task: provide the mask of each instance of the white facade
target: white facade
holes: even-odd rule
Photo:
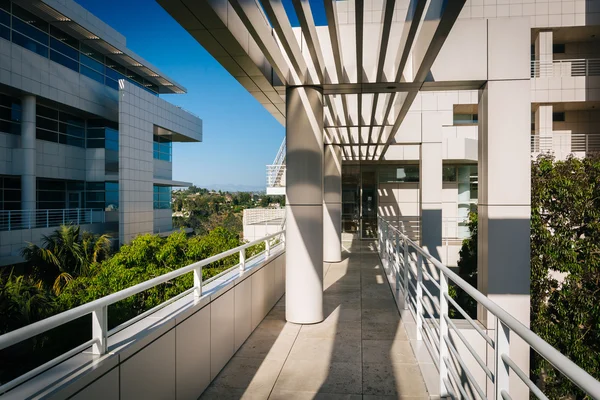
[[[170,215],[170,187],[187,184],[172,180],[172,141],[202,141],[202,121],[197,117],[161,99],[160,93],[184,93],[185,89],[127,48],[125,38],[73,1],[48,0],[43,2],[7,2],[0,10],[2,14],[0,42],[0,94],[3,100],[0,134],[0,177],[10,185],[6,198],[16,201],[2,202],[0,250],[0,265],[20,261],[19,253],[28,241],[39,244],[41,239],[39,232],[48,232],[61,223],[92,224],[94,232],[108,232],[121,243],[126,243],[139,234],[171,231],[172,226]],[[88,216],[92,210],[103,215],[92,221],[70,217],[78,209]],[[58,20],[70,22],[57,24]]]

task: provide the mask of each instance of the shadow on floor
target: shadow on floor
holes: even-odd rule
[[[324,322],[312,325],[297,325],[285,322],[285,297],[279,301],[203,394],[202,399],[383,399],[387,398],[422,399],[428,398],[420,371],[394,301],[373,241],[353,240],[344,244],[343,262],[324,265]]]

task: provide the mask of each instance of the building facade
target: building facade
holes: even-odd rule
[[[202,120],[161,98],[160,94],[185,93],[185,89],[128,48],[124,37],[73,1],[56,0],[17,2],[2,0],[0,4],[0,165],[1,198],[0,219],[0,266],[19,262],[21,249],[29,242],[39,244],[42,238],[62,224],[75,224],[95,233],[109,233],[120,245],[143,233],[165,233],[171,231],[171,187],[188,185],[172,179],[172,142],[199,142],[202,138]]]

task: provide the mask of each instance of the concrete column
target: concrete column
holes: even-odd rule
[[[535,149],[536,151],[545,152],[549,152],[553,150],[553,105],[544,105],[540,104],[535,112],[535,133],[537,136],[537,141]]]
[[[480,92],[479,106],[478,175],[478,289],[526,326],[530,325],[530,209],[531,173],[530,148],[531,114],[529,71],[529,53],[530,23],[528,18],[488,20],[488,82]],[[510,336],[510,357],[524,371],[529,371],[529,349],[525,342],[515,335]],[[512,398],[527,398],[530,392],[515,374],[511,374],[510,391]],[[493,338],[497,320],[480,306],[477,316]]]
[[[442,231],[442,145],[441,141],[442,133],[442,116],[440,112],[422,112],[422,141],[420,155],[420,192],[421,214],[421,226],[420,231],[422,247],[426,248],[436,259],[441,260]]]
[[[324,237],[323,248],[324,262],[341,262],[341,217],[342,211],[341,198],[341,165],[342,161],[341,154],[341,147],[337,145],[326,145],[324,156],[324,208],[323,223]]]
[[[36,210],[36,97],[32,95],[26,95],[21,98],[22,113],[21,130],[22,166],[23,164],[21,179],[21,208],[24,210]]]
[[[540,68],[539,77],[545,77],[552,76],[553,48],[553,31],[540,31],[537,36],[534,44],[535,50],[535,60],[539,61]]]
[[[286,93],[286,140],[287,144],[286,167],[286,207],[287,211],[286,230],[286,319],[290,322],[302,324],[317,323],[323,321],[323,199],[323,155],[324,151],[323,138],[323,115],[322,88],[303,85],[302,87],[288,87]]]

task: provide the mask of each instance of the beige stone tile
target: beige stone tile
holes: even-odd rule
[[[426,395],[426,389],[418,365],[402,364],[376,363],[365,363],[363,366],[363,394],[386,395],[395,395],[399,397],[420,396]]]
[[[416,364],[416,359],[409,341],[375,340],[362,340],[363,358],[363,363],[388,363],[395,364],[399,363]]]
[[[231,389],[243,389],[248,393],[259,396],[261,395],[267,397],[273,387],[282,368],[283,362],[279,360],[233,357],[212,383],[211,387]]]
[[[391,295],[387,299],[383,298],[363,298],[361,306],[363,310],[378,309],[393,311],[397,312],[397,308],[396,304]]]
[[[265,359],[269,359],[285,361],[297,336],[284,334],[276,335],[259,331],[255,331],[245,342],[238,351],[235,356],[239,357]]]
[[[348,321],[361,322],[361,314],[360,301],[355,304],[337,304],[324,304],[324,314],[326,318],[332,318],[338,321]]]
[[[323,393],[306,392],[294,391],[278,390],[274,390],[268,400],[362,400],[362,395],[358,394],[345,394]]]
[[[359,364],[361,363],[361,340],[343,340],[335,339],[313,338],[308,338],[298,338],[295,342],[293,347],[289,355],[288,360],[305,360],[309,361],[315,359],[329,360],[332,362],[349,362]]]
[[[245,389],[238,389],[218,387],[208,387],[203,393],[200,398],[200,400],[264,400],[268,398],[268,393],[262,392],[250,392]]]
[[[275,390],[302,391],[308,392],[331,393],[362,394],[362,385],[361,368],[360,364],[354,363],[330,362],[326,359],[318,358],[313,360],[288,360],[285,364],[278,378],[275,386]]]
[[[337,338],[349,340],[357,339],[361,339],[361,326],[353,321],[339,321],[333,318],[321,322],[323,323],[311,325],[303,325],[298,335],[298,338]]]
[[[277,336],[280,335],[291,335],[295,337],[301,329],[302,325],[290,323],[282,319],[264,319],[255,330],[254,333],[258,334],[260,333],[265,334],[269,334]]]
[[[400,316],[398,311],[394,309],[362,309],[362,319],[363,323],[368,324],[391,323],[398,323],[400,320]]]
[[[363,321],[361,326],[362,338],[365,340],[401,340],[405,341],[408,340],[405,330],[401,322],[383,323],[366,323]]]

